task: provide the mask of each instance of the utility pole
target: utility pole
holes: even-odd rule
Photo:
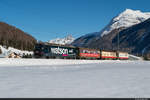
[[[119,40],[120,42],[119,37],[119,32],[118,35],[118,52],[120,47],[119,46]]]
[[[119,32],[117,36],[118,36],[118,48],[117,53],[118,51],[118,57],[119,55]],[[119,61],[119,58],[118,59]]]

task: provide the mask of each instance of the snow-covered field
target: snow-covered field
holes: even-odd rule
[[[132,98],[139,97],[150,97],[150,62],[142,61],[116,61],[82,60],[62,60],[56,59],[58,60],[46,59],[11,59],[1,58],[0,61],[0,97],[2,98],[4,97],[17,98],[21,97],[26,98],[31,97],[38,98],[42,97],[43,98],[49,97],[50,98],[56,97],[57,98],[70,98],[68,97],[76,98],[81,97],[86,98],[93,97],[91,98],[102,97],[109,97],[114,98],[120,97],[125,98],[134,97]]]

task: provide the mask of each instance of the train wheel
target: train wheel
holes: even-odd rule
[[[49,59],[48,55],[47,57],[46,55],[46,59]]]

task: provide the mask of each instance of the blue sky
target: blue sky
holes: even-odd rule
[[[107,25],[112,18],[123,11],[127,8],[135,10],[140,10],[144,12],[150,12],[150,0],[0,0],[0,21],[2,21],[15,26],[30,34],[36,38],[38,40],[46,41],[52,39],[59,37],[61,38],[69,34],[73,34],[71,35],[76,38],[88,33],[100,31],[105,25]]]

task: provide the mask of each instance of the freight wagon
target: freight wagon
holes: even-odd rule
[[[123,60],[128,60],[129,58],[129,54],[126,52],[117,52],[118,59]]]
[[[117,53],[113,51],[107,51],[101,50],[101,59],[117,59]]]
[[[80,59],[100,59],[100,50],[95,49],[83,48],[77,48],[78,53],[77,54],[77,58]]]
[[[118,59],[123,60],[127,60],[129,57],[128,53],[126,52],[108,51],[107,51],[96,49],[82,48],[71,46],[67,46],[54,44],[46,43],[39,43],[35,45],[34,56],[36,58],[52,58],[69,59],[110,59],[114,60]]]

